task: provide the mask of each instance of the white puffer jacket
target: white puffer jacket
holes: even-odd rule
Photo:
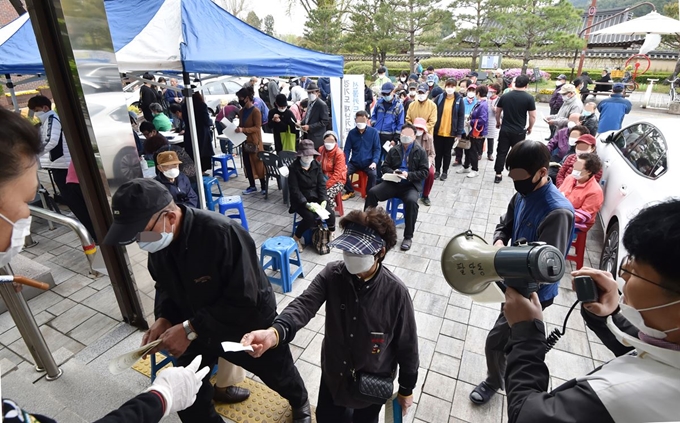
[[[66,140],[59,118],[54,111],[49,111],[39,117],[41,121],[41,136],[44,147],[44,153],[40,158],[41,167],[47,169],[67,169],[71,161],[71,157]],[[58,152],[61,148],[61,153]]]

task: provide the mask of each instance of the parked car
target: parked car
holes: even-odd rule
[[[680,150],[679,146],[669,148],[669,144],[680,141],[675,120],[667,120],[641,121],[630,124],[618,131],[609,131],[598,136],[597,152],[603,163],[603,174],[600,183],[604,192],[604,202],[599,215],[605,235],[599,267],[616,275],[621,260],[627,254],[621,242],[624,230],[630,219],[648,204],[679,195],[678,182],[680,175]]]

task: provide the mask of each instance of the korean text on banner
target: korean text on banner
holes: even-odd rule
[[[356,112],[365,108],[364,99],[364,79],[363,75],[344,75],[339,84],[340,94],[336,95],[333,88],[338,86],[331,81],[332,92],[331,97],[334,104],[334,113],[338,113],[340,117],[339,124],[339,137],[341,138],[343,147],[349,131],[355,127],[355,118]],[[339,102],[340,110],[338,110],[334,100],[338,98],[342,101]]]

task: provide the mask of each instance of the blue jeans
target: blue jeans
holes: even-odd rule
[[[376,184],[377,174],[376,169],[365,168],[361,168],[350,162],[347,166],[347,181],[345,185],[345,189],[346,193],[354,192],[351,181],[352,181],[352,175],[358,171],[362,171],[366,173],[368,177],[368,180],[366,190],[367,193]]]

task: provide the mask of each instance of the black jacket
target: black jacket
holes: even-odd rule
[[[282,149],[281,133],[285,133],[288,129],[292,134],[296,134],[296,140],[299,134],[295,124],[296,119],[292,111],[288,108],[283,112],[279,112],[275,105],[275,107],[269,110],[267,126],[273,131],[275,146],[275,151],[280,152]],[[274,122],[273,119],[275,114],[278,114],[280,118],[280,122]]]
[[[452,126],[450,134],[451,137],[455,137],[464,134],[465,130],[464,126],[465,124],[465,106],[463,103],[463,97],[456,91],[455,96],[451,122],[452,122]],[[435,125],[433,132],[433,136],[437,136],[440,126],[445,103],[446,94],[444,93],[433,100],[437,107],[437,122]]]
[[[174,201],[178,205],[184,205],[188,207],[197,208],[198,206],[198,199],[197,195],[193,190],[189,178],[181,172],[174,182],[170,182],[168,178],[164,174],[159,172],[155,179],[162,183],[168,190],[172,196]]]
[[[347,387],[351,369],[383,376],[392,376],[399,364],[399,392],[403,395],[410,395],[417,382],[419,362],[418,339],[413,307],[408,290],[401,280],[383,265],[371,280],[364,283],[348,272],[343,262],[337,261],[328,264],[314,279],[308,288],[285,308],[273,324],[279,335],[280,342],[287,343],[293,340],[297,332],[307,324],[325,302],[325,335],[321,352],[322,373],[336,405],[352,408],[364,408],[370,404],[352,398]]]
[[[429,94],[428,98],[434,101],[439,95],[444,94],[444,91],[440,86],[435,84],[428,94]]]
[[[320,148],[323,144],[323,134],[327,131],[327,126],[330,121],[329,111],[326,103],[319,98],[315,102],[310,104],[307,111],[304,119],[302,125],[309,125],[308,132],[303,133],[303,138],[308,139],[313,141],[316,149]]]
[[[144,85],[141,86],[139,92],[140,96],[139,105],[143,113],[145,120],[151,122],[153,121],[153,116],[150,109],[150,105],[153,103],[159,102],[157,94],[155,88]]]
[[[214,152],[212,144],[212,121],[210,118],[208,108],[204,102],[194,101],[195,120],[196,130],[198,138],[199,154],[194,154],[190,128],[189,127],[189,116],[186,103],[189,99],[186,99],[182,104],[182,119],[185,125],[184,142],[184,148],[189,155],[195,162],[199,161],[199,157],[210,160]],[[202,170],[204,173],[207,169],[203,168]]]
[[[580,123],[588,129],[590,134],[594,136],[598,133],[599,120],[596,114],[594,113],[589,116],[580,116]]]
[[[222,341],[239,342],[245,333],[270,326],[276,314],[276,305],[271,285],[259,263],[254,241],[246,230],[238,223],[218,213],[180,206],[184,214],[180,233],[169,247],[148,255],[148,269],[156,284],[155,318],[167,318],[174,325],[188,319],[198,335],[197,343],[218,353]]]
[[[288,184],[290,195],[290,207],[289,212],[292,213],[300,207],[309,202],[317,202],[328,201],[326,186],[326,178],[323,173],[321,166],[317,160],[313,160],[308,170],[304,170],[301,165],[300,160],[296,159],[289,168]]]
[[[418,143],[414,142],[413,146],[408,158],[408,170],[407,181],[413,185],[419,193],[423,191],[423,183],[429,172],[429,160],[426,152]],[[398,144],[390,149],[381,168],[383,174],[391,173],[400,168],[403,160],[404,149],[402,144]]]
[[[604,405],[588,382],[580,379],[572,379],[548,393],[549,371],[544,362],[546,345],[545,330],[543,322],[536,320],[530,322],[520,322],[511,327],[511,336],[506,347],[507,360],[506,381],[509,423],[556,422],[560,423],[593,422],[609,423],[614,421]],[[587,325],[617,357],[629,353],[633,348],[622,345],[606,325],[606,318],[596,316],[582,308],[581,313]],[[612,318],[616,326],[625,333],[637,337],[638,330],[619,313],[614,313]],[[597,373],[601,367],[590,373]]]

